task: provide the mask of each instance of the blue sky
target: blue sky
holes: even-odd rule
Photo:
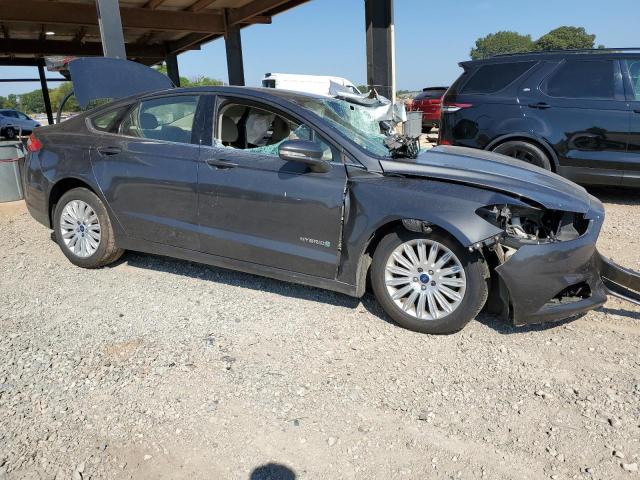
[[[593,0],[451,0],[445,1],[423,0],[395,0],[395,12],[398,89],[418,89],[431,85],[449,85],[460,72],[457,62],[468,59],[470,49],[478,37],[500,30],[511,30],[531,34],[534,39],[560,25],[584,26],[588,32],[596,34],[596,43],[618,47],[640,46],[637,33],[640,5],[637,0],[611,0],[605,3]],[[311,0],[310,2],[275,17],[271,25],[255,25],[242,30],[246,85],[256,86],[266,72],[300,73],[334,75],[348,78],[357,84],[365,83],[366,73],[364,15],[364,0]],[[192,51],[179,56],[180,74],[190,77],[200,74],[227,80],[224,42],[219,40],[205,46],[199,51]],[[1,83],[0,95],[25,92],[38,88],[38,84]],[[36,68],[1,67],[1,77],[37,76]]]

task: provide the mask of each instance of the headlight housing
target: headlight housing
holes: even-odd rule
[[[476,213],[488,222],[504,231],[504,236],[500,243],[516,249],[525,244],[539,244],[572,240],[580,237],[588,230],[589,220],[585,219],[583,215],[573,212],[550,210],[524,205],[497,204],[479,208]]]

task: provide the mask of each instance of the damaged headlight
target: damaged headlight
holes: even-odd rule
[[[551,210],[529,206],[501,204],[487,206],[479,209],[475,212],[488,222],[504,231],[504,235],[500,242],[504,246],[514,249],[526,244],[538,244],[572,240],[578,238],[586,232],[589,222],[581,213]]]

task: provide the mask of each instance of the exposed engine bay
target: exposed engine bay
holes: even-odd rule
[[[485,207],[477,210],[478,214],[488,222],[504,230],[505,236],[501,243],[513,248],[517,248],[524,244],[537,244],[571,240],[577,238],[586,232],[589,222],[583,215],[571,212],[565,212],[540,208],[509,205],[504,204]]]
[[[408,158],[413,159],[417,158],[420,152],[420,148],[419,139],[402,135],[395,134],[386,137],[384,140],[384,145],[388,148],[391,158]]]

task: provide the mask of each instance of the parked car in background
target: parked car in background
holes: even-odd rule
[[[440,125],[441,107],[442,99],[448,87],[427,87],[412,100],[409,106],[410,110],[415,111],[419,111],[423,112],[422,121],[423,132],[428,133],[431,129]]]
[[[24,134],[30,134],[36,128],[40,126],[40,123],[32,119],[22,112],[12,109],[0,109],[0,136],[9,139],[15,138],[20,132]]]
[[[558,173],[578,183],[633,186],[640,186],[640,49],[598,49],[505,55],[483,60],[459,63],[464,71],[443,98],[442,121],[439,140],[441,144],[465,146],[495,151]]]
[[[288,90],[323,95],[331,95],[331,84],[333,83],[345,88],[348,92],[359,95],[362,94],[352,82],[342,77],[311,75],[297,74],[267,73],[262,81],[263,88],[271,88]]]
[[[171,256],[323,288],[361,298],[369,283],[385,312],[399,324],[422,333],[448,333],[460,330],[487,304],[518,325],[563,319],[602,305],[609,290],[630,299],[640,298],[623,286],[640,290],[640,276],[614,265],[597,252],[596,241],[605,216],[602,204],[579,186],[549,172],[494,154],[466,148],[440,147],[412,155],[378,133],[376,119],[359,117],[353,124],[352,104],[335,98],[279,90],[221,87],[174,89],[167,77],[143,65],[111,58],[81,58],[68,65],[79,106],[96,99],[121,98],[59,124],[42,128],[30,136],[24,172],[25,200],[31,216],[54,231],[54,237],[66,257],[77,266],[94,269],[115,262],[126,249]],[[94,77],[114,79],[108,82],[93,82]]]

